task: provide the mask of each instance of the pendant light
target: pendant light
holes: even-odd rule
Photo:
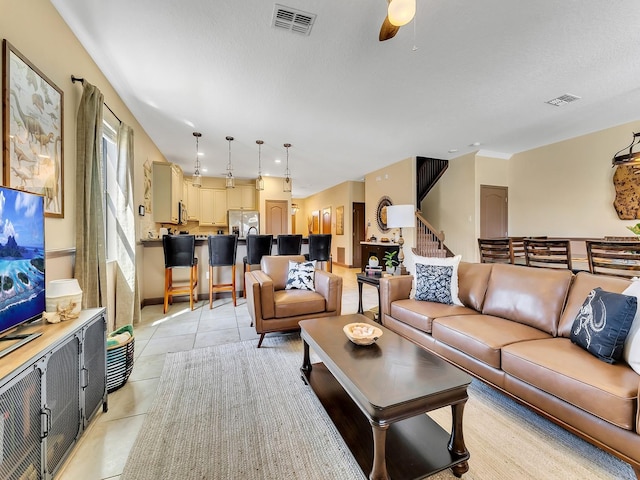
[[[235,180],[233,176],[233,170],[231,162],[231,143],[235,138],[231,136],[227,136],[226,139],[229,144],[229,157],[228,161],[226,179],[225,184],[226,188],[235,188]]]
[[[286,149],[286,166],[285,175],[283,183],[283,192],[292,192],[292,182],[289,169],[289,149],[292,145],[289,143],[285,143],[284,146]]]
[[[261,174],[261,146],[265,143],[261,140],[256,140],[256,144],[258,144],[258,159],[259,161],[258,176],[256,180],[255,186],[256,190],[260,191],[264,190],[264,181]]]
[[[388,6],[388,18],[390,23],[395,26],[400,27],[405,25],[411,21],[414,17],[416,12],[416,0],[391,0]]]
[[[200,171],[199,147],[199,142],[198,144],[199,138],[203,135],[198,132],[193,132],[193,135],[196,139],[196,157],[194,170],[194,174],[192,178],[192,185],[195,187],[201,187],[202,181]]]

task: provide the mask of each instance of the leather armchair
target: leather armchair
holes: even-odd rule
[[[342,278],[332,273],[317,269],[314,274],[314,286],[316,291],[304,290],[285,290],[288,272],[289,261],[301,262],[305,261],[304,255],[284,255],[280,256],[264,256],[261,261],[261,270],[246,271],[245,276],[247,299],[247,306],[257,332],[261,335],[258,344],[259,349],[266,333],[275,332],[291,331],[299,329],[298,321],[305,319],[332,316],[337,316],[341,314],[342,289]]]

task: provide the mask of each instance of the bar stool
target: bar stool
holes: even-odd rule
[[[243,296],[246,297],[246,284],[244,275],[247,271],[251,271],[251,265],[258,265],[264,255],[271,255],[273,240],[273,235],[269,234],[270,235],[247,235],[246,239],[247,251],[247,255],[243,259]]]
[[[198,281],[198,260],[195,256],[195,235],[163,235],[163,246],[165,262],[164,314],[168,312],[168,303],[173,303],[173,296],[188,294],[190,299],[190,308],[193,310],[195,296],[195,291]],[[173,268],[189,268],[189,283],[185,285],[173,285]]]
[[[237,306],[236,299],[236,260],[238,237],[237,235],[210,235],[208,238],[209,264],[209,308],[212,309],[213,297],[213,293],[223,291],[231,291],[234,306]],[[214,283],[214,267],[227,267],[231,266],[231,283]]]
[[[329,267],[327,271],[332,272],[331,240],[333,236],[330,234],[309,234],[309,253],[305,257],[311,261],[315,260],[321,262],[328,262]]]
[[[277,236],[277,245],[278,255],[301,255],[302,239],[302,234],[284,234]]]

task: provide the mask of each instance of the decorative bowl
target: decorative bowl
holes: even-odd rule
[[[376,342],[379,337],[383,334],[382,330],[367,323],[352,323],[344,326],[343,331],[350,341],[358,345],[370,345]]]

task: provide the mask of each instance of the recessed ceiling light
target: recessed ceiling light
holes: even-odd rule
[[[197,155],[200,156],[204,156],[204,153],[202,152],[198,152]]]
[[[282,163],[281,162],[281,160],[279,159],[275,159],[274,162],[278,164]]]
[[[202,168],[202,170],[201,168],[202,172],[206,172],[209,170],[206,168]]]
[[[472,146],[476,147],[481,145],[481,143],[479,142],[475,142],[471,144],[468,146]]]
[[[458,152],[458,149],[450,149],[449,148],[448,153],[454,153]]]

